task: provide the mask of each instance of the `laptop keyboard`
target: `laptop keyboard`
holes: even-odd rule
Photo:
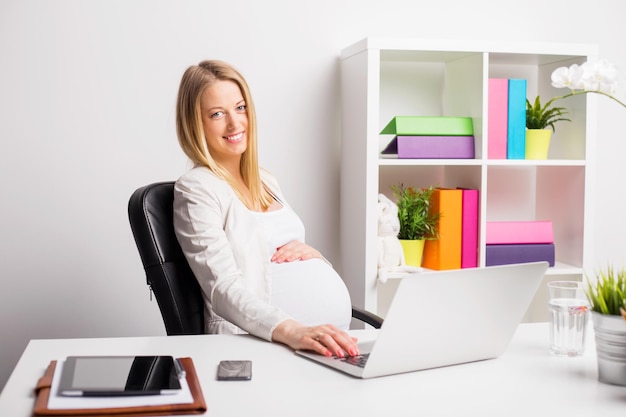
[[[360,368],[364,368],[366,362],[369,357],[369,353],[366,353],[355,356],[350,356],[341,358],[337,357],[335,358],[337,359],[348,364],[349,364],[360,367]]]

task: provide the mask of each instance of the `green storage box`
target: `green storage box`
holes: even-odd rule
[[[407,136],[420,136],[424,135],[433,136],[473,136],[473,123],[471,117],[424,116],[395,116],[379,134],[389,134]]]

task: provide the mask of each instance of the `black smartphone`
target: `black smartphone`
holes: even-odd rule
[[[178,393],[181,389],[180,378],[184,377],[184,373],[178,361],[171,356],[69,356],[63,363],[58,392],[64,396],[118,396],[172,394]]]
[[[252,362],[249,360],[224,360],[219,363],[217,374],[217,380],[250,380],[252,375],[251,366],[252,368]]]

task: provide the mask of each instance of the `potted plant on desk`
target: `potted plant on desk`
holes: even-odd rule
[[[398,216],[400,223],[400,230],[398,237],[403,248],[406,264],[419,267],[422,262],[422,258],[425,239],[438,239],[438,225],[440,214],[432,212],[431,207],[431,198],[434,191],[432,187],[420,190],[400,184],[392,186],[392,191],[398,207]]]
[[[599,271],[594,279],[587,277],[587,287],[586,292],[591,308],[591,312],[594,329],[598,362],[598,375],[601,382],[619,385],[626,385],[626,312],[625,308],[626,294],[626,270],[622,269],[616,270],[611,265],[604,270]]]

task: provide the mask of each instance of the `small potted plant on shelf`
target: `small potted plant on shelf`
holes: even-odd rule
[[[425,240],[436,239],[439,237],[438,228],[440,213],[431,211],[431,199],[434,189],[431,187],[424,189],[417,189],[413,187],[406,187],[402,184],[392,186],[392,191],[398,207],[398,216],[400,223],[400,230],[398,237],[403,247],[406,264],[414,266],[421,266],[422,257]]]
[[[570,119],[563,117],[567,112],[566,108],[562,107],[551,107],[552,103],[557,98],[553,98],[542,106],[540,99],[538,95],[532,105],[528,99],[526,101],[526,129],[546,129],[549,127],[555,132],[555,123],[559,121],[570,121]]]
[[[564,116],[568,111],[563,107],[552,106],[553,101],[557,98],[553,98],[542,106],[540,96],[537,96],[533,104],[527,99],[526,104],[526,151],[525,155],[526,159],[547,159],[548,151],[552,133],[555,129],[555,123],[562,121],[571,121]]]
[[[586,293],[590,304],[595,336],[598,365],[599,381],[617,385],[626,385],[626,312],[625,308],[626,294],[626,269],[616,269],[609,265],[607,268],[598,272],[594,279],[587,277],[587,284]]]
[[[555,124],[560,121],[572,121],[565,116],[567,112],[566,108],[552,105],[555,101],[582,94],[594,93],[606,96],[626,107],[626,104],[619,100],[613,95],[616,87],[616,76],[617,72],[614,66],[605,60],[595,62],[586,62],[581,65],[574,64],[569,67],[559,67],[551,75],[552,86],[556,88],[569,88],[570,92],[564,95],[553,97],[542,106],[540,96],[536,97],[533,103],[526,99],[526,159],[546,159],[552,132],[555,132]]]

